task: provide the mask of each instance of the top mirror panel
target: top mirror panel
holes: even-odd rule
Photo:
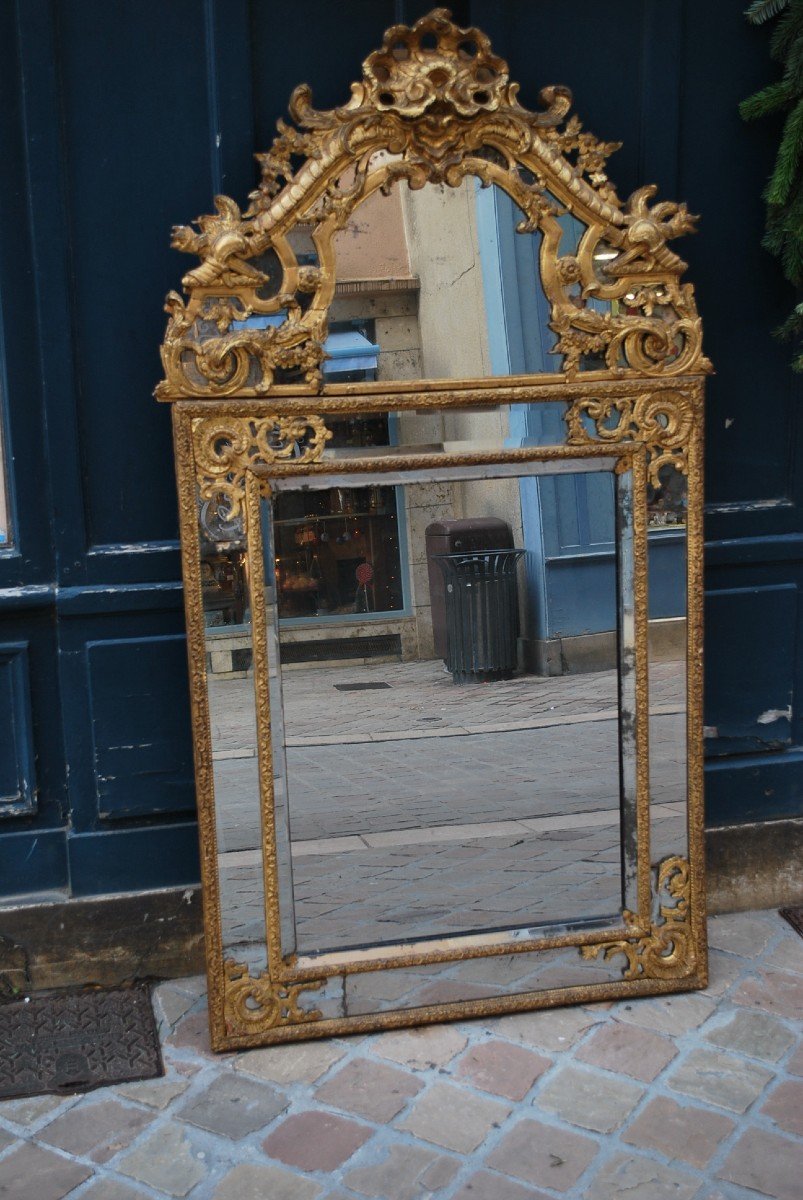
[[[373,380],[453,379],[560,372],[565,356],[556,351],[549,301],[542,282],[540,260],[545,238],[540,230],[528,231],[525,215],[503,189],[470,176],[454,187],[433,184],[415,191],[403,185],[371,195],[334,239],[338,285],[330,310],[324,377],[329,384]],[[561,257],[574,256],[588,227],[551,199]],[[599,316],[621,314],[627,302],[584,296],[578,282],[568,288],[574,306]],[[605,369],[604,355],[590,353],[581,355],[577,365],[582,371]],[[604,243],[596,253],[611,256]]]

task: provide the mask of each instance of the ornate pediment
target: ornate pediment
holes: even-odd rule
[[[687,374],[711,369],[701,349],[701,329],[691,286],[679,281],[687,265],[667,246],[670,240],[695,229],[686,205],[663,201],[651,206],[656,187],[642,187],[623,204],[607,174],[607,159],[620,143],[599,141],[571,112],[569,88],[549,85],[540,92],[541,109],[532,112],[518,102],[519,88],[481,30],[456,27],[446,9],[436,9],[410,27],[397,25],[387,31],[381,48],[369,55],[345,105],[328,111],[315,110],[309,86],[297,87],[289,103],[293,125],[279,121],[277,137],[268,152],[257,155],[262,177],[245,213],[228,197],[215,198],[215,213],[174,229],[172,245],[202,260],[182,278],[187,299],[172,291],[166,303],[170,318],[162,350],[165,378],[156,391],[160,399],[264,395],[280,389],[320,390],[328,314],[335,287],[334,236],[351,220],[356,207],[375,192],[404,184],[415,190],[433,182],[455,188],[469,175],[505,190],[521,211],[520,232],[541,232],[540,271],[564,375],[571,379],[592,359],[595,377]],[[560,217],[570,212],[586,227],[575,254],[560,254]],[[316,246],[317,264],[301,263],[291,235],[303,226]],[[249,319],[256,315],[278,318],[255,329]]]

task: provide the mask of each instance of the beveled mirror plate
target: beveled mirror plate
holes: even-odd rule
[[[604,170],[614,147],[581,130],[565,88],[544,88],[541,113],[523,109],[503,63],[480,31],[459,29],[438,9],[411,28],[393,27],[340,110],[315,112],[308,88],[296,89],[290,109],[299,128],[285,126],[261,164],[264,176],[245,215],[229,198],[216,199],[217,214],[175,231],[173,244],[203,260],[183,281],[188,301],[171,292],[159,398],[173,403],[193,716],[212,1045],[219,1049],[700,987],[706,984],[702,787],[702,454],[704,357],[692,286],[679,280],[686,266],[665,244],[694,225],[683,204],[648,205],[655,188],[642,188],[623,206]],[[502,728],[484,714],[458,723],[456,709],[486,702],[450,699],[431,652],[407,657],[390,671],[399,703],[418,689],[438,703],[432,740],[357,705],[342,737],[325,728],[331,687],[391,687],[366,668],[331,685],[318,673],[292,671],[306,613],[361,612],[367,626],[397,612],[406,632],[427,630],[426,605],[391,575],[377,582],[373,566],[411,550],[411,580],[423,568],[423,520],[501,514],[493,489],[520,496],[557,478],[591,496],[610,533],[609,659],[584,690],[565,680],[537,690],[512,666],[505,696],[515,695],[516,717]],[[388,379],[326,382],[323,364],[337,281],[338,234],[351,228],[357,206],[401,187],[459,189],[467,179],[502,190],[519,211],[518,233],[532,238],[556,356],[554,372],[465,379]],[[373,827],[374,795],[350,802],[342,740],[356,763],[402,762],[413,746],[424,771],[434,772],[449,738],[478,778],[492,761],[500,827],[489,808],[463,823],[407,786]],[[647,594],[662,541],[678,541],[684,610],[671,624],[681,640],[663,662]],[[443,859],[457,890],[446,904],[371,905],[369,891],[404,865],[406,897],[433,866],[419,847],[436,838],[452,847]],[[505,795],[504,744],[540,758],[556,783]],[[399,421],[397,444],[343,448],[336,432],[345,422]],[[589,815],[588,784],[571,753],[571,728],[608,756],[599,766],[599,804]],[[571,855],[584,864],[587,908],[549,899],[573,884]],[[538,438],[511,435],[513,411],[552,414]],[[506,909],[497,896],[497,871],[507,866],[517,879]],[[560,706],[568,706],[565,763],[557,754]],[[410,833],[405,808],[421,800],[420,828]],[[527,620],[530,583],[519,582],[518,611]],[[427,208],[407,212],[424,237]],[[341,905],[352,925],[323,910]]]

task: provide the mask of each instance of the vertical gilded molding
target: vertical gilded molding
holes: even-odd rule
[[[279,889],[276,850],[276,828],[274,800],[272,735],[269,680],[269,664],[265,594],[264,549],[261,519],[261,500],[270,496],[270,486],[261,483],[250,471],[245,474],[245,525],[247,537],[247,554],[251,600],[252,642],[257,732],[257,750],[263,854],[264,899],[266,923],[268,969],[272,977],[277,978],[282,965],[280,928]]]
[[[702,987],[708,982],[708,963],[706,929],[704,761],[703,731],[704,711],[704,675],[703,662],[704,640],[704,383],[698,380],[693,386],[692,397],[694,417],[688,448],[687,578],[687,816],[688,854],[691,866],[689,905],[692,934],[696,950],[696,959]]]
[[[201,580],[196,471],[193,449],[191,418],[177,404],[172,411],[175,461],[176,466],[190,692],[203,902],[205,951],[208,968],[208,1003],[212,1049],[223,1049],[227,1043],[224,1015],[224,981],[221,968],[223,958],[212,749],[207,686],[205,632]]]
[[[649,928],[652,902],[650,838],[651,830],[649,744],[649,573],[647,491],[648,454],[642,445],[632,456],[633,487],[634,587],[635,625],[636,725],[635,737],[636,749],[636,782],[638,890],[638,920],[645,928]]]

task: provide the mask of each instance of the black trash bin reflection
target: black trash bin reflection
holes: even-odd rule
[[[447,652],[445,661],[455,683],[483,682],[511,678],[517,666],[518,609],[517,565],[525,550],[514,548],[432,556],[444,575],[446,594]]]

